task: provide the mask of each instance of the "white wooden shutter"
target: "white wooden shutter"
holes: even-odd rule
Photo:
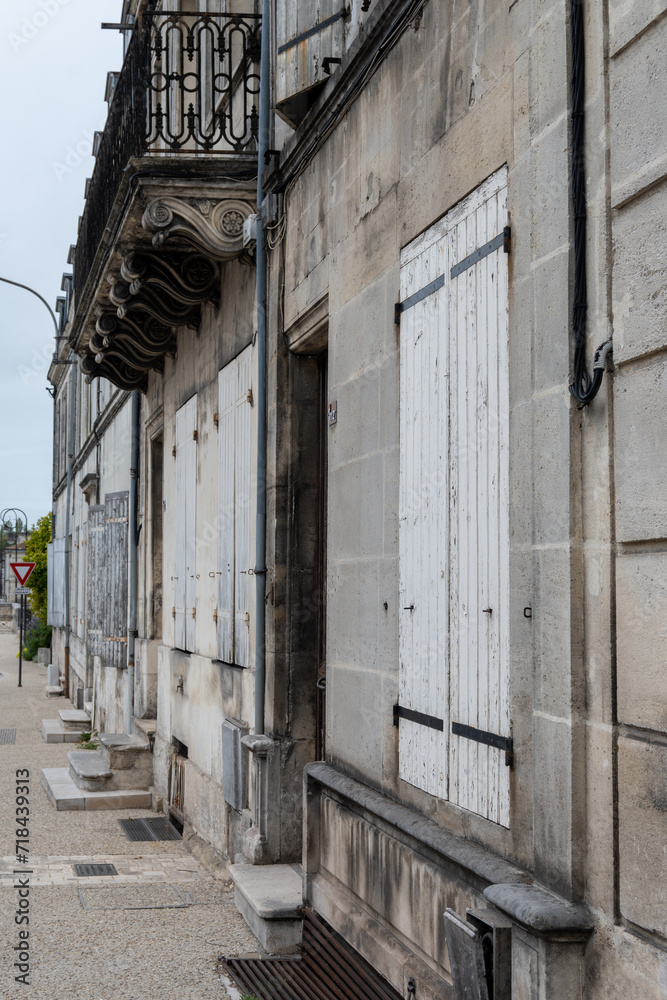
[[[399,547],[400,627],[399,705],[408,717],[399,717],[399,774],[404,780],[503,825],[509,825],[509,773],[502,750],[451,732],[454,723],[497,736],[509,737],[509,521],[507,256],[501,245],[452,273],[452,268],[503,233],[507,220],[505,168],[494,175],[426,233],[404,249],[401,259],[400,466]],[[413,722],[410,713],[427,718]]]
[[[234,440],[235,402],[237,378],[236,367],[233,362],[219,372],[219,403],[218,418],[219,464],[218,533],[219,559],[218,616],[217,623],[219,658],[228,663],[234,663],[234,593],[235,571],[234,549],[235,543],[234,493],[235,489]]]
[[[79,635],[78,612],[79,561],[79,528],[76,526],[71,537],[70,574],[70,623],[73,634]]]
[[[399,719],[399,774],[405,780],[441,798],[447,798],[448,692],[448,506],[447,417],[448,409],[446,291],[444,285],[405,310],[401,317],[400,355],[399,632],[399,704],[405,709],[440,721],[442,731],[409,718]],[[444,243],[439,228],[428,233],[404,252],[401,273],[401,301],[405,301],[442,274],[445,266]]]
[[[87,582],[87,649],[89,656],[102,655],[102,643],[106,586],[106,575],[104,553],[105,505],[90,506],[88,513]]]
[[[175,533],[174,584],[174,620],[175,630],[174,645],[179,649],[195,650],[195,618],[193,614],[196,607],[195,585],[196,581],[196,504],[197,448],[196,436],[197,422],[197,398],[195,394],[176,412],[175,441],[176,448],[175,465]]]
[[[235,614],[234,647],[235,664],[246,668],[249,664],[249,568],[251,568],[250,553],[250,409],[249,394],[251,390],[251,349],[247,348],[237,359],[237,389],[235,411],[235,596],[234,604]]]
[[[104,601],[102,651],[104,666],[120,668],[126,667],[127,663],[128,563],[128,542],[129,496],[128,490],[105,494],[104,515],[104,550],[103,554],[104,572]]]
[[[450,416],[450,447],[452,455],[452,531],[451,616],[452,660],[450,706],[452,720],[485,732],[509,738],[509,439],[508,259],[501,246],[450,280],[449,319],[452,354],[450,373],[452,399],[457,399]],[[509,826],[509,770],[501,749],[453,734],[450,740],[450,800],[501,825]],[[451,211],[448,226],[448,247],[450,266],[465,259],[502,232],[507,223],[507,172],[504,167]]]
[[[47,545],[47,624],[56,627],[63,627],[65,623],[65,569],[66,561],[65,556],[66,542],[65,537],[55,538],[55,540]]]
[[[87,519],[81,524],[80,539],[80,573],[78,603],[79,635],[84,639],[87,618],[86,613],[87,571],[88,526]]]
[[[249,666],[249,591],[248,570],[250,566],[250,435],[251,349],[247,348],[241,355],[219,372],[219,403],[218,424],[219,446],[219,567],[218,626],[218,655],[223,661],[242,666]]]

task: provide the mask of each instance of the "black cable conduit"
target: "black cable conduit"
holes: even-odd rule
[[[586,366],[586,329],[587,307],[586,251],[587,210],[586,205],[585,143],[585,57],[583,0],[571,0],[570,8],[572,69],[571,74],[572,96],[572,197],[574,221],[574,259],[575,269],[574,282],[573,327],[574,350],[573,375],[569,388],[574,399],[582,406],[588,405],[598,393],[604,373],[607,355],[612,351],[612,342],[608,341],[599,346],[594,357],[592,378]]]

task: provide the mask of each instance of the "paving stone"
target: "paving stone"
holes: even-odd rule
[[[239,997],[239,992],[223,983],[216,966],[218,956],[257,952],[261,949],[233,903],[233,884],[213,877],[189,852],[185,840],[129,844],[118,823],[118,818],[155,817],[156,813],[134,804],[113,811],[87,806],[71,811],[55,811],[46,787],[41,785],[42,772],[64,772],[63,790],[73,785],[67,771],[69,743],[45,743],[41,737],[44,683],[44,670],[31,662],[23,664],[23,688],[17,689],[16,634],[0,635],[0,674],[4,674],[0,711],[0,727],[17,727],[18,744],[1,748],[6,777],[18,769],[29,770],[31,900],[36,918],[30,929],[35,958],[29,991],[18,989],[10,997],[30,994],[31,1000],[210,1000]],[[101,909],[84,913],[78,889],[110,891],[109,877],[77,879],[71,867],[74,863],[113,863],[119,874],[112,879],[129,896],[131,892],[166,891],[176,885],[183,896],[192,895],[192,903],[185,907],[158,909]],[[13,871],[16,866],[13,819],[15,803],[10,795],[0,796],[0,927],[11,928],[16,904]],[[85,793],[98,802],[109,799],[104,793]],[[149,807],[150,795],[143,793]]]

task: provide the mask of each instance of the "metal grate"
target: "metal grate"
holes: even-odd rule
[[[114,876],[118,874],[114,864],[74,864],[73,867],[76,877],[104,876]]]
[[[169,822],[166,818],[159,817],[155,818],[130,818],[118,821],[128,840],[136,842],[141,841],[170,841],[182,839],[181,835]]]
[[[292,959],[224,959],[223,963],[243,992],[256,996],[258,1000],[325,1000],[401,1000],[400,994],[387,982],[310,908],[306,907],[304,913],[302,946],[300,956]]]
[[[9,744],[15,744],[16,736],[16,728],[10,729],[0,729],[0,745]]]

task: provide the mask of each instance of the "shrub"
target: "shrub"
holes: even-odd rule
[[[51,627],[36,617],[27,627],[24,639],[23,660],[35,660],[39,647],[50,647],[51,643]]]

